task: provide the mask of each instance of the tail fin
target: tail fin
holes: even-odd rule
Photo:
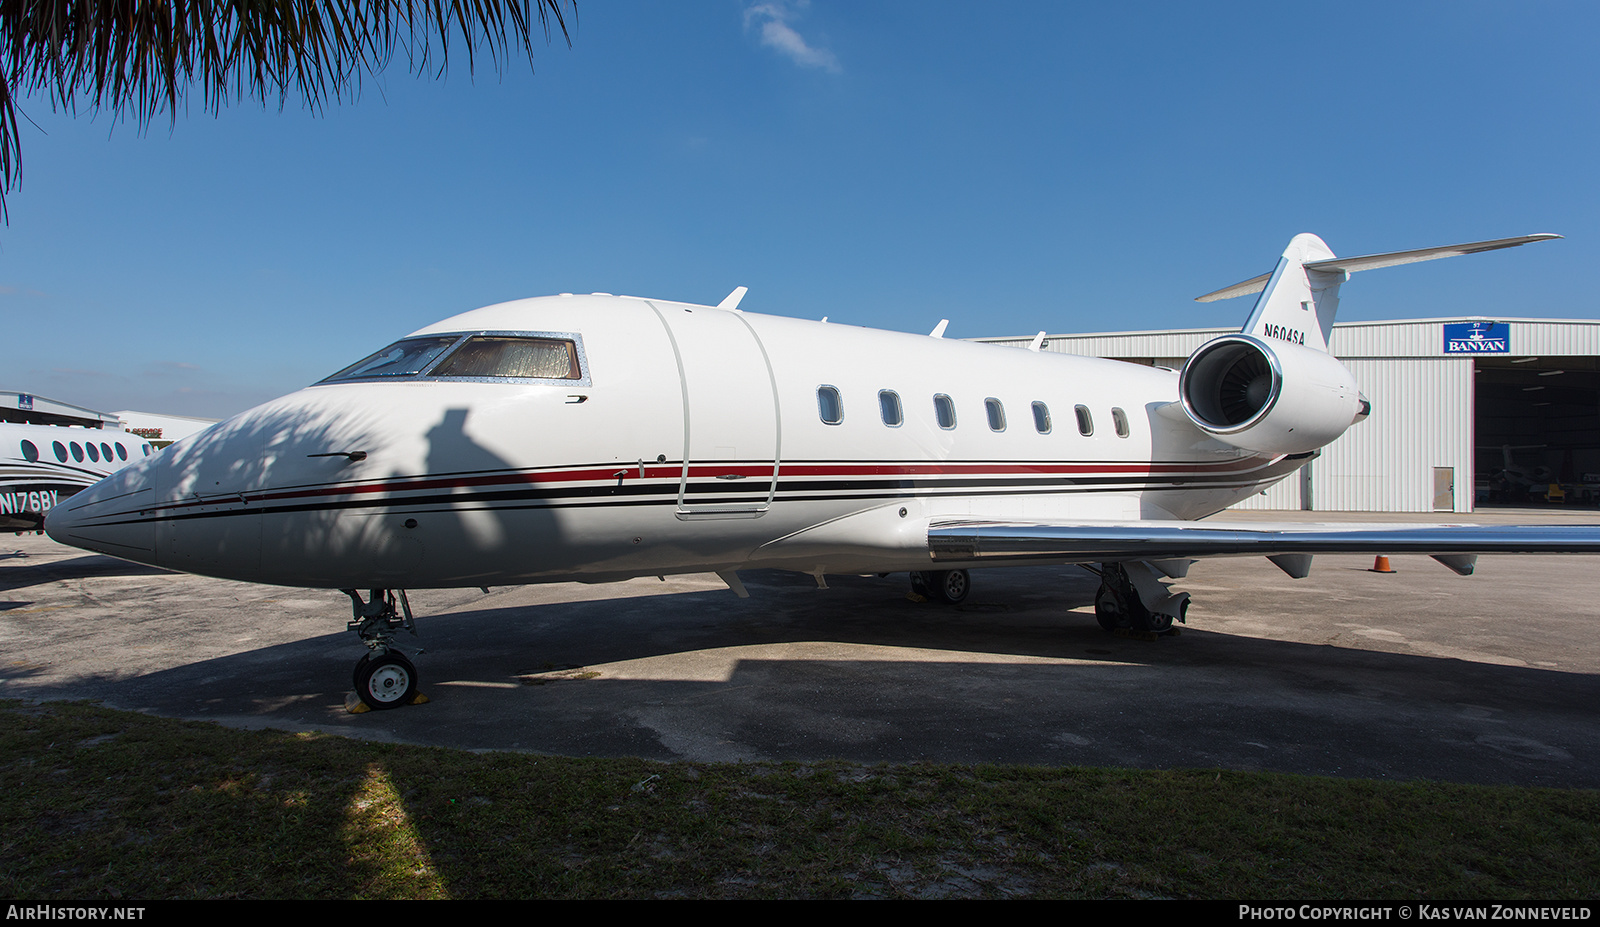
[[[1337,259],[1320,238],[1306,232],[1293,237],[1274,271],[1196,299],[1205,302],[1262,292],[1241,332],[1261,337],[1289,341],[1326,352],[1338,305],[1338,289],[1352,272],[1499,249],[1563,237],[1547,233],[1415,250]]]

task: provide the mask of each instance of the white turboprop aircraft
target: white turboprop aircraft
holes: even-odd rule
[[[1096,615],[1105,628],[1160,633],[1184,618],[1189,598],[1161,581],[1183,576],[1192,557],[1263,554],[1293,576],[1304,576],[1315,552],[1425,552],[1465,575],[1481,552],[1600,553],[1600,527],[1212,526],[1194,523],[1293,473],[1370,411],[1349,372],[1326,351],[1340,287],[1349,272],[1524,244],[1558,236],[1540,235],[1338,260],[1315,235],[1295,236],[1273,272],[1201,299],[1262,293],[1241,332],[1205,343],[1178,372],[1095,358],[978,344],[924,336],[740,312],[741,287],[715,307],[596,293],[521,300],[480,308],[431,325],[303,390],[245,412],[110,477],[52,510],[46,528],[60,542],[164,567],[251,582],[341,589],[352,599],[354,629],[369,648],[354,672],[360,699],[379,709],[410,702],[418,673],[393,642],[399,628],[414,629],[404,588],[488,586],[715,571],[741,596],[740,569],[774,568],[814,574],[912,572],[914,584],[946,601],[965,597],[970,567],[1007,564],[1100,563]]]
[[[151,454],[151,446],[141,438],[121,430],[0,422],[0,530],[19,532],[41,530],[47,513],[64,499],[96,483],[110,473]]]

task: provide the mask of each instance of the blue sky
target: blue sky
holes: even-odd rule
[[[23,184],[9,196],[10,227],[0,228],[0,306],[11,350],[0,385],[108,410],[127,408],[220,417],[309,383],[423,324],[477,306],[521,296],[598,291],[713,303],[743,284],[746,310],[921,332],[948,316],[950,337],[1239,325],[1250,300],[1197,304],[1192,297],[1268,270],[1293,233],[1313,231],[1344,255],[1550,231],[1566,241],[1360,275],[1344,288],[1343,320],[1456,315],[1600,318],[1586,278],[1600,263],[1600,54],[1600,5],[1589,2],[1220,3],[894,2],[887,0],[581,0],[570,49],[560,40],[498,74],[454,67],[444,80],[410,76],[401,62],[365,84],[360,97],[312,115],[298,105],[235,103],[214,119],[197,105],[145,133],[106,114],[54,114],[42,96],[24,101]]]

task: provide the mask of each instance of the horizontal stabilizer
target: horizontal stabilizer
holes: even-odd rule
[[[1257,293],[1263,290],[1273,274],[1269,272],[1234,285],[1196,298],[1200,302],[1211,302]]]
[[[1311,271],[1352,273],[1357,271],[1381,268],[1512,247],[1539,241],[1563,238],[1550,232],[1531,235],[1438,247],[1341,258],[1305,263],[1304,267]],[[1197,298],[1201,302],[1210,302],[1259,292],[1265,288],[1272,275],[1268,273]]]

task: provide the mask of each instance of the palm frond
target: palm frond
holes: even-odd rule
[[[410,69],[444,74],[452,46],[465,51],[470,72],[485,53],[496,71],[520,55],[532,60],[535,27],[550,42],[554,25],[570,46],[569,17],[576,23],[575,0],[388,0],[23,0],[0,0],[0,220],[5,217],[5,196],[20,178],[21,150],[17,127],[17,99],[42,92],[53,107],[75,113],[80,105],[134,119],[141,131],[163,111],[173,118],[196,90],[206,111],[214,115],[229,101],[250,98],[266,103],[275,95],[280,107],[295,96],[314,112],[357,91],[363,75],[379,72],[401,51]]]

